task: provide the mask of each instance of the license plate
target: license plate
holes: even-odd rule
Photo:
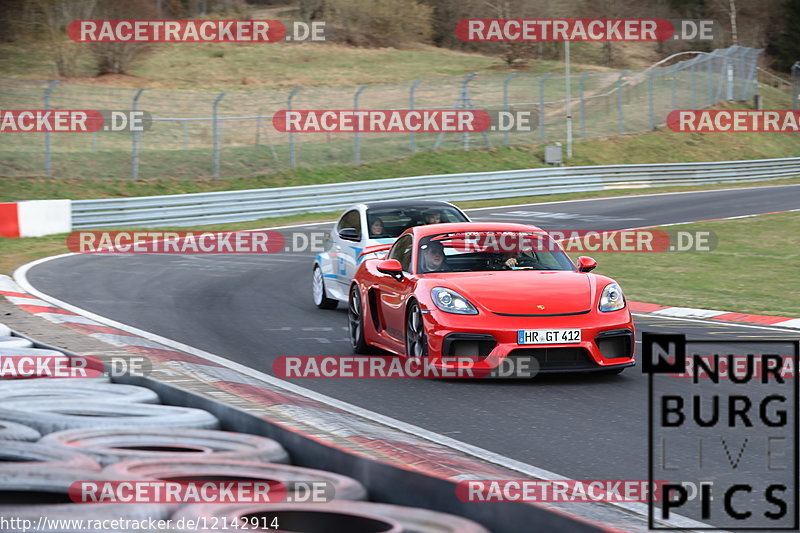
[[[581,342],[581,329],[539,329],[537,330],[518,330],[518,344],[522,345],[535,344],[572,344]]]

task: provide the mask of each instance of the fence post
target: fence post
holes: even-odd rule
[[[472,108],[471,101],[468,90],[468,84],[478,73],[471,73],[466,75],[462,83],[460,99],[462,109],[467,109]],[[469,133],[466,131],[462,133],[462,146],[464,150],[469,150]]]
[[[289,133],[290,168],[296,168],[297,164],[296,158],[295,139],[295,132],[291,131]],[[294,96],[298,93],[301,87],[296,87],[291,90],[287,99],[287,111],[292,111],[292,104]]]
[[[411,85],[409,91],[409,109],[411,110],[415,109],[415,91],[418,86],[423,80],[425,78],[417,78]],[[416,153],[417,149],[416,143],[415,132],[411,131],[410,134],[410,149],[411,153]]]
[[[52,163],[51,144],[50,133],[47,131],[44,132],[45,150],[45,171],[48,177],[52,175]],[[44,101],[43,105],[45,110],[49,110],[49,99],[52,92],[61,81],[52,81],[44,93]]]
[[[262,126],[262,110],[260,107],[258,110],[258,116],[256,122],[256,127],[255,146],[259,146],[260,142],[260,134]]]
[[[511,81],[518,73],[511,73],[504,79],[503,84],[503,105],[504,111],[509,112],[509,92],[508,87]],[[509,145],[509,132],[507,129],[504,134],[504,145],[507,146]]]
[[[676,66],[672,66],[670,71],[671,83],[671,110],[677,109],[676,96],[676,84],[677,74],[678,70]]]
[[[585,139],[587,137],[586,130],[585,102],[584,94],[585,88],[585,82],[592,73],[590,72],[584,72],[581,76],[579,80],[579,105],[580,121],[581,137]]]
[[[546,139],[545,124],[544,93],[544,84],[547,79],[553,74],[551,73],[546,73],[539,81],[539,95],[540,117],[540,141],[545,143]]]
[[[691,60],[690,82],[691,102],[691,106],[692,110],[697,109],[696,88],[696,58]]]
[[[648,94],[649,100],[648,104],[649,108],[649,125],[651,131],[656,129],[655,123],[654,102],[654,88],[653,73],[652,71],[648,73]]]
[[[622,92],[623,88],[622,80],[628,73],[627,69],[621,73],[617,81],[617,100],[618,122],[618,130],[619,134],[624,134],[624,125],[623,102],[623,96]]]
[[[183,145],[183,147],[184,151],[188,150],[188,121],[186,120],[182,120]]]
[[[213,150],[213,177],[215,178],[219,177],[219,171],[220,161],[219,155],[220,147],[218,126],[219,128],[217,112],[218,114],[218,105],[226,93],[222,91],[213,102],[212,111]]]
[[[139,171],[139,132],[135,131],[132,131],[132,177],[134,180],[138,179]],[[137,107],[138,100],[145,89],[144,88],[140,88],[135,95],[132,101],[132,111],[135,112]]]
[[[798,61],[793,64],[791,71],[792,89],[792,109],[796,110],[800,109],[800,61]]]
[[[360,144],[360,131],[356,127],[354,137],[354,164],[359,167],[361,163]],[[358,103],[359,97],[361,93],[368,85],[364,84],[359,86],[354,94],[354,110],[358,111]]]
[[[732,101],[734,99],[733,96],[734,89],[733,84],[733,68],[729,60],[726,56],[725,61],[724,70],[724,74],[726,82],[726,95],[725,99],[728,101]]]

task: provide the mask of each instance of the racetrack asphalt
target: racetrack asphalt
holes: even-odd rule
[[[265,255],[74,255],[45,262],[28,270],[27,279],[39,291],[99,315],[205,350],[269,374],[275,357],[289,355],[351,355],[347,338],[345,305],[334,311],[318,310],[311,301],[310,286],[313,253],[280,253]],[[545,376],[532,380],[498,380],[304,379],[291,381],[318,392],[573,479],[647,479],[647,381],[640,364],[618,376],[578,375]],[[796,209],[800,204],[800,185],[789,185],[536,204],[467,211],[472,219],[532,223],[547,229],[618,229],[741,216]],[[774,328],[636,315],[637,341],[643,332],[684,333],[690,338],[718,340],[797,339],[798,333]],[[678,457],[693,457],[696,446],[688,441],[673,451]],[[329,229],[330,223],[293,229],[305,233]],[[724,354],[731,349],[721,344],[707,346]],[[685,380],[673,380],[675,390],[688,386]],[[753,470],[754,480],[762,471]]]

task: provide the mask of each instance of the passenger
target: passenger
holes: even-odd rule
[[[370,236],[374,238],[379,237],[383,237],[385,229],[383,221],[380,217],[377,217],[372,220],[369,227],[370,229]]]

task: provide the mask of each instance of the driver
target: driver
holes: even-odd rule
[[[501,261],[501,269],[513,269],[521,267],[526,267],[531,268],[539,265],[536,255],[532,252],[527,252],[518,251],[514,252],[503,254]]]
[[[424,245],[421,248],[423,252],[423,268],[424,272],[434,272],[449,271],[450,269],[447,264],[444,252],[444,248],[441,242],[434,241]]]
[[[441,212],[437,210],[433,209],[429,209],[423,213],[425,224],[436,224],[441,223]]]

